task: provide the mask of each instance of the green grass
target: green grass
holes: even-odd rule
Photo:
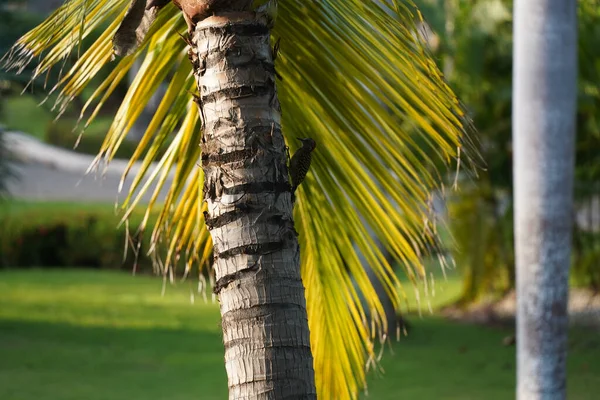
[[[0,397],[4,400],[25,400],[43,398],[49,400],[75,400],[188,399],[192,398],[213,399],[226,399],[226,381],[217,305],[200,301],[190,304],[191,285],[184,284],[176,288],[167,288],[165,296],[161,297],[162,280],[145,277],[133,277],[124,274],[86,271],[27,271],[0,273],[0,387]]]
[[[67,219],[67,217],[79,217],[83,215],[87,216],[91,214],[104,218],[111,223],[113,223],[116,229],[118,223],[124,214],[120,207],[116,208],[113,203],[93,202],[86,202],[82,203],[72,202],[50,201],[27,201],[11,199],[0,203],[0,218],[22,219],[35,220],[35,222],[44,223],[50,221]],[[145,214],[146,208],[142,205],[132,212],[132,220],[137,223],[142,219]],[[157,202],[151,215],[150,223],[153,223],[162,204],[163,203]]]
[[[17,215],[26,212],[36,212],[48,214],[61,214],[65,212],[69,212],[75,210],[114,213],[114,204],[98,202],[99,203],[80,203],[72,202],[50,201],[27,201],[15,199],[9,199],[11,200],[1,203],[0,204],[0,216],[9,215]]]
[[[53,116],[50,111],[38,105],[39,99],[29,95],[22,96],[12,96],[5,99],[2,115],[2,123],[6,125],[8,129],[16,130],[28,133],[43,141],[48,124],[53,120]]]
[[[162,280],[146,277],[133,277],[126,274],[90,271],[31,271],[0,271],[0,398],[4,400],[55,400],[208,399],[223,399],[227,397],[218,307],[210,302],[206,303],[196,296],[194,304],[190,302],[195,287],[191,282],[168,288],[161,298]],[[387,350],[383,360],[384,375],[370,374],[368,399],[505,399],[514,397],[514,347],[504,347],[500,340],[512,331],[457,324],[434,317],[413,317],[411,334],[393,345],[393,355]],[[571,349],[569,364],[569,399],[594,399],[600,387],[600,334],[573,330],[570,341]]]
[[[56,117],[55,113],[49,110],[49,105],[53,104],[53,98],[49,99],[44,106],[38,105],[43,97],[24,94],[22,95],[10,96],[3,100],[3,110],[0,116],[0,123],[4,124],[8,129],[15,130],[27,133],[43,141],[47,141],[47,132]],[[112,118],[108,117],[97,117],[85,131],[81,141],[83,141],[90,137],[104,137],[108,130],[112,122]],[[76,126],[78,114],[69,108],[71,112],[64,115],[58,120],[59,128],[64,130],[66,135]],[[71,150],[75,144],[75,136],[72,143],[64,146]]]
[[[426,272],[428,276],[427,285],[420,283],[415,287],[410,281],[402,268],[397,268],[397,275],[406,296],[402,303],[402,310],[407,310],[412,313],[418,313],[419,311],[424,315],[429,315],[433,312],[437,311],[444,306],[456,302],[460,297],[462,290],[462,280],[460,272],[455,268],[450,269],[448,268],[442,269],[437,259],[432,259],[425,263]]]
[[[502,338],[514,332],[511,328],[501,329],[454,323],[437,318],[411,319],[414,329],[411,333],[394,346],[394,354],[384,354],[383,367],[386,373],[381,377],[370,376],[369,385],[369,398],[378,400],[407,399],[482,400],[501,400],[514,398],[515,389],[515,347],[502,345]],[[574,330],[570,332],[570,349],[568,364],[568,399],[573,400],[588,400],[597,399],[600,388],[600,335],[596,332]]]

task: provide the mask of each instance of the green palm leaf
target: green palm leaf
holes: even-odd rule
[[[365,366],[375,364],[375,346],[386,330],[383,308],[359,260],[357,250],[363,254],[399,307],[401,301],[400,286],[392,267],[374,245],[369,229],[374,232],[416,285],[426,278],[423,261],[437,245],[434,223],[426,206],[432,192],[443,187],[439,166],[454,166],[461,154],[474,154],[467,133],[471,128],[461,106],[420,41],[416,28],[420,16],[411,1],[326,0],[319,2],[280,0],[275,36],[282,39],[276,68],[282,77],[279,87],[285,137],[292,150],[297,146],[295,137],[312,137],[318,144],[307,181],[299,189],[295,215],[302,251],[302,277],[305,285],[318,392],[325,398],[336,392],[336,398],[354,398],[365,385]],[[153,243],[166,242],[166,254],[158,254],[159,246],[153,247],[166,275],[182,256],[187,260],[186,272],[195,264],[206,265],[213,249],[202,218],[202,171],[198,166],[200,155],[200,117],[188,91],[194,91],[194,82],[186,56],[186,44],[177,33],[187,30],[178,9],[169,5],[161,11],[145,39],[134,53],[113,63],[110,75],[97,89],[82,113],[90,123],[138,57],[143,60],[102,146],[96,162],[109,161],[142,110],[163,80],[169,82],[168,89],[130,164],[145,155],[123,207],[125,220],[143,193],[154,186],[154,195],[147,207],[148,216],[152,207],[162,207],[161,215],[153,230]],[[103,35],[81,54],[75,66],[63,72],[61,82],[51,90],[59,92],[58,107],[62,110],[112,58],[111,40],[129,4],[124,0],[71,0],[16,44],[8,60],[8,67],[21,67],[36,57],[41,57],[35,75],[42,76],[65,59],[93,29],[108,23]],[[170,173],[174,176],[165,202],[158,205],[155,200]]]

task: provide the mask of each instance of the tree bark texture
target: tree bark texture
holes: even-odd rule
[[[567,312],[568,288],[572,228],[575,126],[577,83],[577,31],[576,0],[516,0],[514,4],[514,79],[513,120],[515,220],[515,234],[517,281],[517,399],[522,400],[557,400],[566,398]]]
[[[215,292],[219,295],[230,399],[316,399],[304,288],[301,281],[299,245],[292,217],[293,204],[286,163],[287,153],[281,130],[281,114],[276,92],[273,54],[270,45],[270,31],[267,21],[251,11],[214,15],[196,24],[191,41],[190,59],[193,64],[200,95],[196,99],[200,106],[204,127],[202,164],[204,172],[204,199],[209,204],[205,219],[214,243]]]

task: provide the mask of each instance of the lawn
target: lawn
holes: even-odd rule
[[[24,95],[22,96],[13,96],[3,100],[5,101],[3,113],[0,116],[2,123],[6,125],[8,129],[22,131],[30,134],[43,141],[47,126],[52,122],[53,117],[50,111],[38,105],[40,100],[30,96]]]
[[[27,133],[43,141],[47,139],[47,130],[56,117],[56,113],[52,112],[48,107],[39,105],[43,97],[24,94],[20,96],[10,96],[5,99],[4,108],[3,112],[0,116],[0,121],[7,126],[7,129],[21,131]],[[86,136],[104,135],[107,131],[113,119],[105,117],[100,117],[92,123],[86,131]],[[64,116],[58,121],[65,121],[62,126],[71,130],[76,126],[78,114],[72,112],[70,116]],[[75,143],[74,141],[68,148],[72,148]],[[50,104],[52,104],[52,100],[49,100]]]
[[[203,300],[191,282],[168,288],[161,297],[162,281],[144,276],[133,277],[124,273],[89,271],[31,271],[0,271],[0,398],[4,400],[51,400],[212,399],[226,399],[226,381],[217,305]],[[451,323],[425,314],[423,318],[412,316],[412,332],[393,346],[393,355],[388,350],[383,359],[384,375],[370,374],[368,399],[506,399],[514,397],[514,347],[503,347],[500,340],[511,331]],[[576,330],[571,332],[569,370],[569,399],[593,399],[600,388],[600,334]]]

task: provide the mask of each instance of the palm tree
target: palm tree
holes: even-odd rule
[[[282,397],[314,398],[317,393],[323,398],[351,399],[365,386],[366,366],[376,365],[376,342],[387,330],[385,312],[357,254],[361,252],[398,307],[400,302],[398,277],[368,234],[370,228],[415,283],[426,278],[423,261],[437,242],[426,205],[431,192],[444,185],[436,165],[469,161],[469,125],[462,108],[419,39],[415,29],[420,16],[410,1],[327,0],[319,2],[280,0],[275,27],[274,2],[252,5],[250,1],[176,1],[184,13],[167,1],[155,1],[140,9],[139,1],[113,0],[71,0],[17,43],[7,59],[7,67],[21,67],[40,56],[35,76],[41,76],[79,47],[79,43],[95,29],[104,28],[102,34],[63,75],[53,91],[58,93],[57,108],[61,111],[113,57],[113,40],[118,57],[108,77],[94,90],[82,112],[89,123],[138,58],[143,60],[107,135],[96,162],[109,161],[149,99],[165,79],[170,84],[130,163],[145,155],[124,205],[124,221],[154,182],[156,196],[146,205],[148,212],[157,206],[163,210],[152,232],[155,258],[164,276],[170,276],[181,258],[188,274],[193,265],[205,266],[214,254],[215,289],[221,305],[226,363],[231,398]],[[292,197],[286,165],[286,144],[293,149],[300,143],[292,138],[308,136],[317,141],[317,150],[307,180]],[[164,204],[157,204],[156,197],[171,172],[174,177]],[[162,146],[168,146],[155,168],[152,164]],[[270,36],[278,38],[279,52],[271,49]]]
[[[517,399],[566,399],[567,304],[572,225],[577,79],[577,1],[549,0],[516,0],[514,4],[514,112],[513,128],[514,159],[515,235],[517,279],[517,348],[518,374]]]

